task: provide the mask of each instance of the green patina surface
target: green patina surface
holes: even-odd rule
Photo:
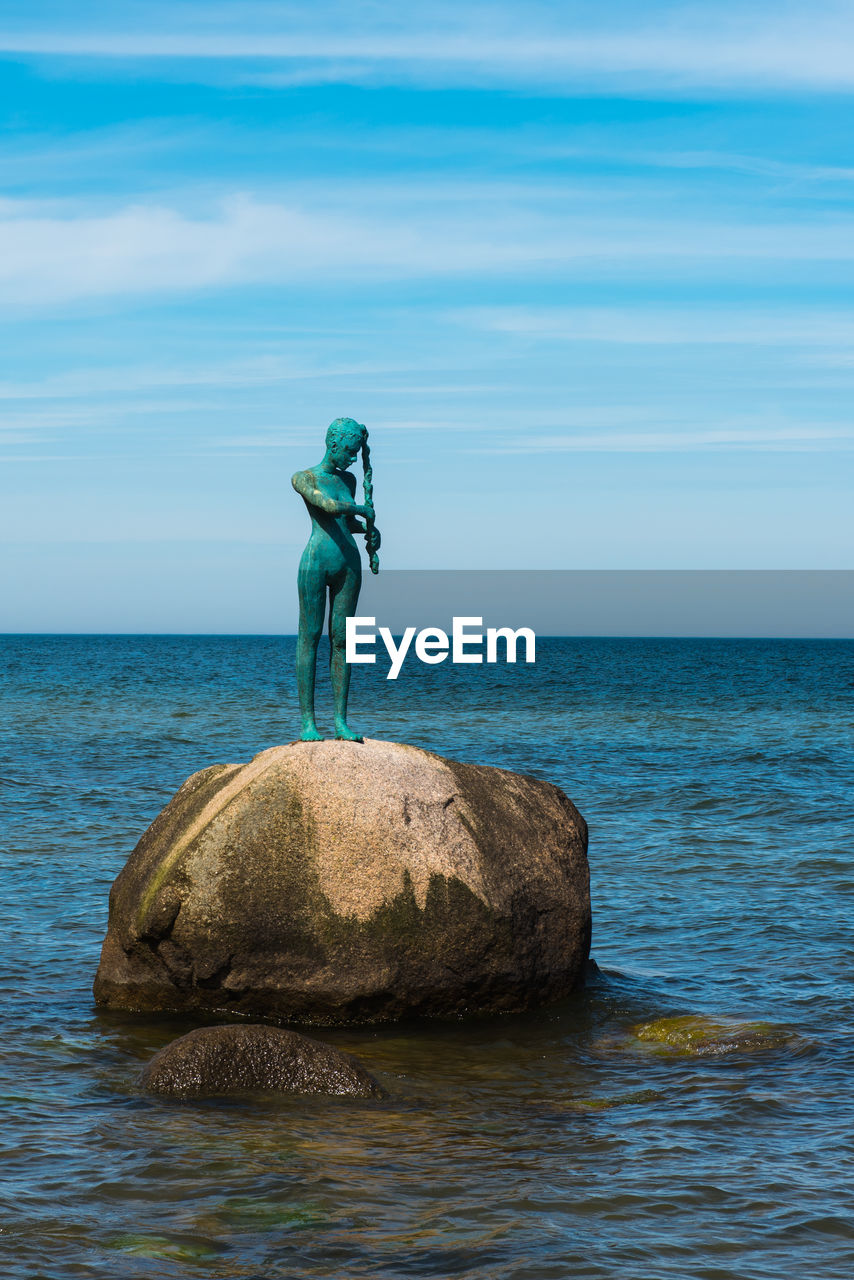
[[[296,668],[301,717],[301,740],[314,741],[323,739],[316,723],[314,702],[318,646],[329,600],[330,670],[334,703],[335,736],[340,739],[362,741],[361,737],[350,729],[346,720],[350,675],[345,650],[347,616],[354,616],[361,584],[362,562],[353,534],[364,533],[372,572],[377,573],[380,536],[374,522],[372,475],[367,428],[350,418],[336,418],[326,433],[326,451],[320,463],[292,476],[292,485],[305,502],[311,521],[311,534],[298,568],[298,587],[300,608]],[[348,470],[361,450],[364,476],[364,503],[355,502],[356,479]]]

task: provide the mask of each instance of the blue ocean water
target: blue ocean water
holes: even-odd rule
[[[37,1277],[426,1277],[757,1280],[849,1280],[854,1273],[854,993],[852,989],[854,644],[845,641],[539,640],[536,666],[428,667],[412,662],[393,683],[380,666],[355,669],[351,722],[373,736],[413,742],[446,755],[533,773],[562,785],[589,821],[596,971],[582,995],[525,1017],[325,1032],[379,1074],[392,1096],[382,1104],[303,1099],[181,1106],[141,1097],[134,1082],[143,1062],[190,1021],[99,1012],[91,998],[111,883],[142,831],[190,772],[213,762],[243,760],[297,732],[292,639],[229,637],[0,637],[0,861],[2,865],[2,1275]],[[659,1018],[689,1014],[770,1024],[765,1039],[736,1041],[727,1053],[659,1055],[631,1029]]]

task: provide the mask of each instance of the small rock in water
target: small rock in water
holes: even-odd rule
[[[757,1052],[775,1049],[791,1042],[794,1037],[792,1032],[769,1023],[759,1022],[738,1022],[718,1021],[695,1015],[661,1018],[631,1028],[637,1039],[650,1046],[653,1052],[668,1056],[712,1056],[743,1052]]]
[[[268,1092],[343,1095],[366,1098],[383,1098],[386,1092],[356,1058],[329,1045],[291,1031],[265,1025],[228,1024],[197,1029],[170,1043],[158,1052],[142,1072],[140,1083],[147,1092],[176,1097],[230,1095],[248,1092]]]

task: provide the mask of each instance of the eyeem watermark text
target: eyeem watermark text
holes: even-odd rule
[[[346,662],[351,663],[375,663],[377,654],[373,651],[379,634],[392,661],[387,680],[397,678],[414,639],[414,652],[419,661],[432,665],[444,661],[450,656],[453,663],[495,663],[499,661],[499,641],[502,642],[504,660],[509,663],[516,663],[518,641],[523,639],[526,663],[535,663],[536,636],[532,629],[524,627],[518,629],[489,627],[483,632],[483,617],[453,617],[451,637],[443,629],[428,627],[416,632],[416,627],[405,628],[398,645],[388,627],[376,627],[376,618],[355,616],[346,618]]]

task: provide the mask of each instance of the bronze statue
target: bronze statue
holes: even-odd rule
[[[327,590],[329,599],[330,672],[333,691],[336,738],[359,742],[363,739],[349,728],[346,721],[350,674],[345,652],[346,618],[355,614],[361,583],[362,559],[352,534],[364,533],[372,572],[377,573],[380,535],[374,524],[372,477],[367,429],[350,418],[336,418],[326,433],[326,451],[320,463],[292,476],[292,486],[304,498],[312,523],[310,538],[301,558],[298,575],[300,611],[296,659],[297,680],[302,724],[301,741],[323,740],[315,721],[314,703],[317,651],[326,612]],[[361,449],[364,478],[364,503],[355,503],[356,479],[349,469]],[[357,517],[364,517],[365,525],[360,524]]]

